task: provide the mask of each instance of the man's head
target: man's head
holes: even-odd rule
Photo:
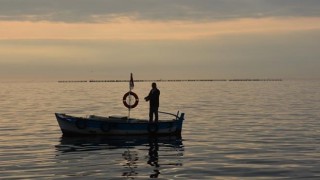
[[[157,88],[157,86],[155,82],[152,83],[152,87],[153,89]]]

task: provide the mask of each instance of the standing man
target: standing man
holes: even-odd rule
[[[158,121],[158,115],[159,101],[160,91],[161,90],[157,89],[157,86],[155,82],[152,83],[152,88],[148,96],[144,98],[147,102],[148,100],[150,104],[149,115],[149,122],[151,123],[153,120],[153,114],[155,114],[155,123],[159,122]]]

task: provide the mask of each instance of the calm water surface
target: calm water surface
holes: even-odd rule
[[[85,179],[89,178],[104,179],[147,179],[151,178],[168,179],[320,179],[320,81],[284,81],[280,82],[158,82],[161,93],[160,110],[175,113],[179,110],[186,113],[182,136],[156,137],[139,136],[135,137],[77,137],[69,138],[63,137],[54,116],[54,112],[60,112],[84,116],[92,114],[99,115],[127,115],[128,113],[122,102],[122,95],[128,91],[128,83],[0,83],[0,179]],[[141,100],[139,104],[131,113],[131,117],[148,118],[148,104],[141,99],[149,93],[150,83],[135,83],[134,91],[138,94]]]

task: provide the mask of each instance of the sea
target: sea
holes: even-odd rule
[[[281,81],[230,81],[156,82],[161,92],[159,110],[175,114],[183,112],[185,116],[181,136],[115,136],[63,137],[54,115],[57,112],[80,116],[98,115],[105,116],[116,115],[129,116],[133,118],[148,118],[148,103],[143,100],[151,88],[151,82],[135,82],[133,91],[139,96],[139,105],[130,111],[123,105],[122,98],[129,88],[129,82],[80,82],[76,83],[42,82],[0,82],[0,179],[183,179],[246,180],[273,179],[320,179],[320,80],[283,80]]]

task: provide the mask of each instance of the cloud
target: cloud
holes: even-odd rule
[[[139,20],[158,21],[174,21],[178,20],[195,21],[219,21],[228,19],[249,18],[282,17],[316,17],[320,16],[320,1],[318,0],[252,0],[162,0],[96,0],[8,0],[0,0],[0,20],[5,21],[46,21],[76,23],[81,22],[99,23],[111,21],[118,18],[125,17]]]
[[[77,39],[98,40],[98,39],[113,40],[182,40],[205,39],[209,37],[214,37],[235,34],[257,34],[291,32],[297,31],[320,30],[320,18],[290,18],[284,19],[262,18],[260,19],[243,19],[231,21],[211,22],[191,22],[185,23],[172,21],[166,22],[134,21],[130,19],[122,19],[121,21],[105,23],[76,23],[32,22],[0,22],[1,29],[0,30],[0,39],[71,39]]]
[[[320,37],[319,29],[303,32],[297,32],[273,34],[235,34],[202,40],[193,40],[191,44],[183,41],[138,41],[117,41],[101,40],[97,41],[77,40],[8,40],[0,41],[0,53],[2,58],[0,62],[0,72],[1,78],[13,76],[26,77],[35,76],[44,77],[52,77],[58,79],[74,78],[83,79],[95,78],[100,79],[127,77],[130,72],[135,72],[142,78],[150,79],[195,78],[286,78],[301,77],[306,78],[319,77],[320,59],[318,44]]]
[[[24,77],[33,76],[62,78],[66,77],[85,78],[118,78],[133,72],[140,72],[140,77],[155,78],[209,78],[262,77],[319,77],[319,52],[318,48],[320,24],[320,0],[125,0],[0,0],[0,77]]]

